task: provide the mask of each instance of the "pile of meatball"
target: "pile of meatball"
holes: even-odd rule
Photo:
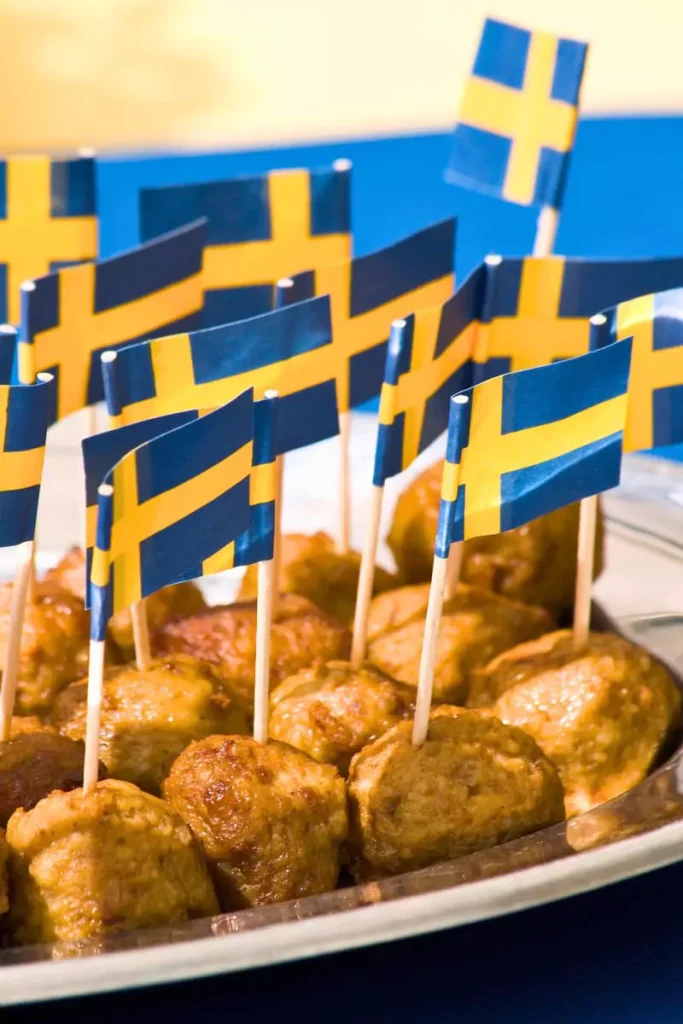
[[[75,549],[39,584],[24,627],[17,706],[10,739],[0,745],[0,944],[78,940],[323,893],[341,884],[378,879],[450,859],[557,824],[632,788],[654,767],[679,727],[680,693],[666,669],[642,649],[611,633],[592,633],[585,648],[577,652],[565,624],[573,599],[578,512],[571,506],[503,535],[466,542],[461,583],[445,605],[437,656],[433,709],[426,743],[413,747],[411,729],[439,500],[441,463],[421,476],[400,498],[389,538],[398,572],[379,572],[369,618],[367,662],[356,670],[347,661],[359,562],[357,554],[340,555],[327,535],[283,537],[279,602],[272,630],[270,742],[261,745],[251,738],[256,620],[254,570],[247,571],[237,604],[208,607],[194,584],[178,584],[147,601],[155,658],[149,671],[134,668],[131,618],[123,612],[110,621],[102,714],[100,782],[87,796],[81,787],[86,723],[88,616],[83,607],[84,555]],[[10,588],[0,587],[0,637],[8,631]]]

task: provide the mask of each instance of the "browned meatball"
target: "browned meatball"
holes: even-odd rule
[[[30,716],[13,716],[10,729],[10,738],[31,734],[40,733],[56,734],[56,728],[48,722],[42,720],[36,716],[28,715]]]
[[[307,598],[320,608],[342,622],[351,623],[354,613],[360,565],[360,553],[353,551],[343,553],[337,552],[334,540],[325,532],[318,532],[313,535],[295,534],[283,535],[280,559],[279,590],[284,593],[293,593]],[[240,600],[254,600],[257,594],[257,565],[248,568],[243,580],[239,594]],[[377,566],[374,578],[374,593],[381,593],[399,584],[399,579]]]
[[[105,672],[100,735],[100,755],[111,775],[134,783],[146,791],[159,794],[162,779],[173,761],[189,742],[220,730],[239,733],[249,731],[246,707],[216,676],[211,667],[188,655],[176,654],[156,660],[142,673],[133,664],[111,668]],[[87,712],[87,680],[70,684],[59,696],[53,710],[52,720],[62,734],[72,739],[85,739]]]
[[[416,748],[411,743],[412,722],[400,723],[358,753],[351,762],[348,785],[353,872],[358,879],[376,878],[428,866],[501,843],[559,822],[563,817],[563,790],[556,771],[529,735],[481,713],[440,709],[431,719],[426,743]]]
[[[434,700],[452,703],[463,702],[467,693],[470,677],[475,668],[486,664],[494,655],[520,641],[535,637],[552,628],[552,619],[544,609],[531,607],[482,589],[461,584],[452,598],[444,603],[437,651],[434,685]],[[368,623],[368,659],[385,672],[411,686],[417,685],[429,591],[429,584],[400,588],[375,598],[370,609]]]
[[[56,733],[42,732],[19,734],[0,745],[0,826],[4,826],[17,808],[30,809],[55,789],[69,791],[82,785],[83,765],[85,751],[84,744],[67,738]],[[106,776],[106,771],[101,765],[101,775]]]
[[[154,593],[145,599],[145,606],[147,618],[150,629],[154,629],[169,619],[179,618],[197,613],[207,607],[201,592],[193,582],[186,582],[167,587]],[[85,560],[83,550],[78,547],[72,547],[54,568],[48,571],[45,578],[64,588],[83,600],[85,595]],[[134,653],[134,643],[132,626],[129,609],[123,609],[111,617],[108,626],[109,633],[120,649],[127,660],[133,659]]]
[[[9,848],[6,842],[4,830],[0,829],[0,916],[8,912],[9,906],[7,869],[7,864],[9,852]]]
[[[571,611],[573,603],[578,523],[578,505],[570,505],[508,532],[470,540],[465,543],[462,570],[463,581],[530,604],[546,607],[556,618]],[[443,466],[442,460],[422,473],[399,498],[388,540],[400,572],[407,583],[417,583],[429,580],[431,576]],[[602,525],[600,519],[596,547],[595,576],[599,574],[602,564]]]
[[[253,708],[254,670],[256,642],[256,606],[252,602],[212,607],[204,612],[181,621],[166,623],[153,636],[153,648],[161,654],[171,651],[187,652],[211,664],[218,675],[237,692],[249,708]],[[333,659],[349,657],[350,635],[348,629],[327,615],[306,599],[293,595],[284,595],[277,605],[271,632],[271,687],[303,668]]]
[[[302,670],[279,685],[271,695],[270,736],[306,752],[318,761],[334,764],[342,774],[347,774],[350,758],[364,746],[378,737],[397,722],[409,717],[413,709],[414,691],[396,682],[368,663],[355,670],[348,662],[330,662],[326,665]]]
[[[236,736],[212,736],[192,744],[176,759],[164,783],[164,796],[191,827],[211,865],[221,904],[225,910],[271,903],[322,893],[335,887],[339,870],[339,849],[347,834],[347,815],[344,782],[333,766],[320,764],[299,751],[278,743],[259,744],[251,738]]]
[[[7,838],[11,851],[10,864],[13,899],[10,918],[16,940],[22,944],[60,940],[80,940],[133,929],[171,924],[217,912],[215,893],[204,861],[188,827],[164,801],[145,793],[129,783],[117,780],[104,780],[87,796],[80,789],[67,793],[55,791],[29,811],[17,810],[8,823]]]
[[[42,714],[48,711],[56,695],[67,683],[87,673],[89,646],[89,615],[84,609],[82,601],[70,593],[49,582],[36,584],[35,601],[26,607],[19,662],[16,710],[19,714]],[[12,585],[3,583],[0,587],[0,659],[8,636]]]
[[[564,785],[567,816],[581,813],[631,788],[646,775],[680,718],[681,695],[666,669],[645,651],[613,633],[592,633],[584,651],[575,651],[571,631],[558,631],[505,652],[476,674],[469,700],[471,706],[491,706],[502,720],[518,726],[533,736],[548,758],[556,765]]]

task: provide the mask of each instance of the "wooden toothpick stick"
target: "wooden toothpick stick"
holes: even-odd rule
[[[374,583],[374,576],[384,491],[384,487],[372,485],[370,515],[361,560],[354,617],[351,657],[352,666],[357,669],[364,660],[367,644],[368,618]]]
[[[581,500],[580,505],[579,532],[578,537],[576,587],[575,593],[573,634],[574,646],[579,650],[585,647],[589,638],[592,587],[598,506],[598,496],[592,496]]]
[[[14,709],[18,677],[18,669],[25,612],[33,566],[33,540],[20,545],[20,558],[12,588],[9,629],[5,651],[2,680],[0,691],[0,742],[10,739],[12,718]]]

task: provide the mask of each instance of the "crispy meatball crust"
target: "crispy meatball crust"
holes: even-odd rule
[[[0,744],[0,826],[4,826],[17,808],[30,809],[55,789],[68,791],[81,786],[85,751],[84,745],[53,732],[22,733]],[[101,765],[101,774],[106,776],[106,771]]]
[[[26,607],[19,662],[16,710],[21,715],[42,714],[48,711],[56,695],[63,686],[87,672],[89,644],[89,615],[84,609],[82,601],[67,591],[49,582],[36,584],[36,599]],[[10,620],[11,584],[1,584],[0,589],[0,648],[4,648],[7,641]]]
[[[578,505],[570,505],[508,532],[465,541],[462,571],[463,581],[530,604],[545,607],[557,618],[571,610],[573,604],[578,523]],[[420,475],[399,498],[388,540],[400,573],[406,582],[417,583],[430,580],[438,516],[443,460]],[[595,576],[600,574],[602,563],[602,523],[600,518],[596,545]]]
[[[256,605],[251,602],[212,607],[204,612],[181,621],[167,623],[156,632],[153,639],[154,649],[160,653],[180,651],[192,654],[212,665],[217,674],[236,691],[249,708],[253,710],[254,671],[256,643]],[[350,634],[348,629],[304,598],[291,594],[282,597],[278,602],[271,631],[271,687],[303,668],[330,660],[347,658],[350,651]]]
[[[17,810],[7,825],[13,898],[10,918],[16,941],[22,944],[60,940],[81,940],[123,931],[179,922],[217,912],[215,893],[204,860],[186,825],[164,801],[145,793],[129,783],[117,780],[104,780],[87,797],[80,788],[69,793],[54,792],[29,811]]]
[[[55,734],[57,731],[54,726],[36,716],[28,715],[30,716],[13,716],[11,721],[10,734],[10,738],[14,738],[18,736],[37,733],[44,733]]]
[[[280,558],[279,591],[283,593],[293,593],[307,598],[328,614],[345,623],[351,623],[354,613],[360,566],[360,553],[353,551],[342,553],[336,550],[335,541],[326,533],[318,532],[312,535],[298,534],[283,534]],[[257,565],[248,567],[238,595],[240,600],[254,600],[257,595]],[[381,593],[398,585],[398,577],[376,566],[374,580],[374,593]]]
[[[575,652],[570,631],[558,631],[503,653],[476,674],[469,700],[470,706],[491,706],[501,719],[527,731],[556,766],[564,785],[567,816],[579,814],[630,789],[645,777],[680,720],[681,696],[668,671],[645,651],[613,633],[591,633],[586,650]]]
[[[206,603],[198,587],[192,581],[166,587],[145,598],[145,608],[150,629],[155,629],[167,620],[194,614],[206,608]],[[78,547],[72,547],[63,557],[57,565],[46,573],[45,579],[50,581],[69,591],[83,601],[85,594],[85,560],[83,550]],[[132,625],[129,609],[123,609],[110,618],[108,632],[118,646],[126,660],[134,658],[134,643]]]
[[[413,711],[414,691],[398,683],[368,663],[354,670],[349,663],[335,661],[322,666],[302,670],[279,685],[271,695],[270,736],[275,739],[302,750],[318,761],[333,764],[343,774],[347,773],[351,757],[367,744],[377,738],[393,725],[409,717]]]
[[[266,904],[322,893],[334,888],[338,877],[340,844],[346,839],[348,825],[344,782],[333,766],[319,763],[299,751],[278,743],[259,744],[249,737],[215,735],[191,744],[177,759],[163,785],[165,797],[191,827],[211,865],[221,905],[226,910]]]
[[[450,714],[443,709],[431,718],[427,740],[419,749],[411,744],[412,722],[400,723],[357,754],[351,762],[348,786],[353,872],[358,880],[377,878],[412,870],[487,848],[559,822],[563,817],[563,790],[556,771],[529,735],[490,716],[456,710]]]
[[[9,906],[7,869],[7,864],[9,853],[9,848],[6,842],[5,833],[0,827],[0,916],[8,912]]]
[[[159,793],[162,779],[173,761],[190,741],[214,733],[217,729],[238,733],[248,733],[249,725],[245,706],[217,677],[209,666],[188,655],[174,654],[155,661],[142,673],[133,664],[111,668],[105,672],[101,718],[100,755],[111,775],[136,784],[142,789],[155,794]],[[69,685],[59,696],[53,710],[52,720],[62,734],[73,740],[85,739],[87,712],[87,680]]]
[[[535,637],[552,628],[552,619],[544,609],[531,607],[482,589],[461,584],[452,598],[444,603],[436,659],[434,686],[434,700],[452,703],[463,702],[467,693],[470,677],[475,668],[485,664],[496,654],[520,641]],[[389,675],[413,687],[417,686],[429,591],[429,584],[398,588],[374,599],[370,608],[368,624],[368,659]]]

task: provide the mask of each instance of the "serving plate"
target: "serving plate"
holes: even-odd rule
[[[226,914],[178,926],[133,933],[97,941],[29,947],[0,952],[0,1005],[95,993],[224,973],[387,941],[494,917],[594,889],[683,859],[683,743],[668,761],[632,791],[572,821],[498,847],[406,875],[270,907]],[[600,615],[606,615],[620,631],[645,646],[683,676],[683,562],[683,466],[648,457],[630,457],[625,463],[622,486],[605,497],[607,548],[606,571],[594,589]],[[302,531],[334,527],[332,441],[287,458],[284,528]],[[78,457],[71,438],[52,448],[43,499],[52,513],[43,517],[40,539],[46,563],[78,536]],[[373,420],[359,415],[354,421],[352,461],[354,468],[354,540],[360,542],[374,436]],[[234,593],[235,579],[229,575],[209,581],[207,595],[216,601]],[[404,480],[392,486],[385,511],[386,517]],[[437,456],[426,452],[423,463]]]

